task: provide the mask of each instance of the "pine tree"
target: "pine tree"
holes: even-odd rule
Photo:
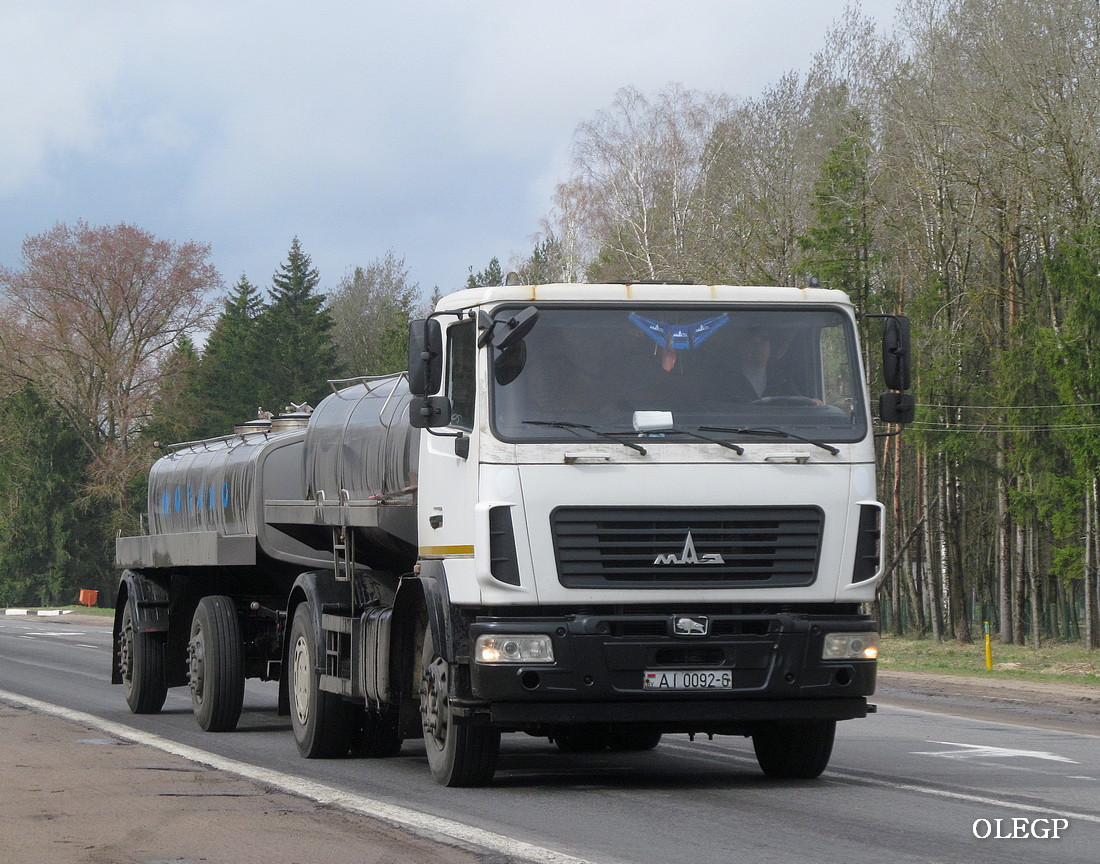
[[[475,274],[471,265],[468,269],[469,272],[466,284],[466,288],[470,289],[474,288],[492,286],[500,286],[503,282],[503,272],[498,258],[494,256],[490,261],[485,270]]]
[[[201,382],[204,359],[190,338],[184,337],[179,340],[166,361],[164,381],[147,422],[142,429],[141,436],[150,446],[197,439],[225,433],[230,430],[221,426],[217,405],[213,404],[204,391]],[[143,495],[135,499],[144,503]],[[144,481],[144,474],[140,474],[140,481]]]
[[[867,124],[861,117],[854,116],[849,120],[850,134],[828,152],[815,185],[812,205],[815,222],[797,241],[805,256],[799,269],[802,274],[817,276],[825,287],[836,288],[847,292],[861,311],[868,311],[866,305],[870,285],[873,238],[868,215],[871,206],[868,161]]]
[[[105,538],[111,537],[109,516],[102,504],[85,494],[82,487],[90,459],[76,431],[68,424],[59,410],[29,386],[0,399],[0,494],[5,502],[0,512],[0,605],[44,605],[75,602],[79,587],[108,591],[115,581],[106,564],[108,560]]]
[[[201,421],[201,436],[227,434],[234,424],[254,419],[260,404],[259,392],[268,373],[267,352],[261,340],[259,321],[266,307],[259,290],[243,274],[232,293],[227,297],[221,314],[207,342],[195,383],[195,389],[202,401],[197,407]]]
[[[314,406],[329,391],[326,381],[341,374],[341,366],[332,335],[333,320],[325,305],[325,295],[316,290],[320,280],[319,273],[295,236],[285,262],[274,276],[270,304],[257,318],[258,332],[266,354],[265,374],[258,381],[257,397],[260,405],[277,411],[287,404],[308,401]]]

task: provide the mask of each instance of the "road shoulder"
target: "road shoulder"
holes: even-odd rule
[[[937,675],[920,672],[886,671],[880,669],[874,702],[940,712],[961,716],[1054,729],[1082,734],[1100,734],[1100,687],[1057,682],[1043,682],[970,676]]]
[[[78,723],[0,702],[0,734],[4,741],[4,756],[0,760],[0,860],[8,864],[48,861],[58,864],[145,864],[150,861],[231,861],[237,864],[324,861],[328,864],[412,864],[429,860],[443,864],[474,864],[485,859],[473,852],[436,842],[383,822],[322,805],[143,745],[130,743]]]

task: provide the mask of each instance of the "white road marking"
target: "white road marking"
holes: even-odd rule
[[[965,749],[944,751],[911,751],[913,755],[923,755],[941,758],[961,760],[987,758],[999,759],[1016,758],[1031,758],[1075,764],[1079,764],[1074,760],[1045,751],[1036,751],[996,747],[984,745],[975,745],[952,742],[932,741],[930,743]]]
[[[586,860],[455,821],[359,795],[299,777],[233,760],[85,713],[0,690],[0,699],[105,732],[121,739],[144,745],[324,804],[378,819],[433,839],[455,840],[536,864],[593,864]]]
[[[860,785],[866,785],[951,800],[1025,812],[1030,812],[1100,824],[1100,815],[1074,812],[1054,808],[1022,803],[1017,801],[929,787],[877,778],[830,767],[821,778],[826,781],[837,780]],[[661,748],[683,752],[690,757],[713,763],[713,756],[703,756],[696,745],[681,745],[673,743],[662,743]],[[713,746],[708,751],[731,761],[757,765],[757,760],[753,757],[722,751]]]

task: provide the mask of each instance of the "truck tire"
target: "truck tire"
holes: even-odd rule
[[[296,608],[290,632],[288,667],[288,683],[292,729],[300,754],[306,758],[337,758],[347,755],[351,748],[355,721],[353,706],[345,702],[339,695],[320,690],[320,671],[317,660],[318,642],[311,612],[308,603],[303,603]]]
[[[242,713],[245,678],[241,628],[235,604],[229,596],[211,595],[201,599],[193,616],[188,647],[188,677],[194,713],[197,721],[202,729],[209,732],[234,731]]]
[[[118,645],[119,668],[125,692],[126,700],[132,712],[136,714],[151,714],[160,712],[166,699],[167,689],[165,674],[164,641],[158,634],[137,632],[135,625],[135,617],[132,600],[127,599],[123,612]]]
[[[451,665],[436,652],[431,628],[428,624],[425,629],[421,658],[420,708],[427,760],[434,778],[441,785],[449,787],[471,787],[488,785],[495,771],[500,742],[500,731],[487,726],[478,726],[454,715],[451,701],[453,682]]]
[[[776,723],[758,728],[752,735],[754,748],[760,767],[768,777],[779,779],[812,779],[818,777],[827,767],[831,754],[835,735],[836,721],[824,720],[800,723]]]

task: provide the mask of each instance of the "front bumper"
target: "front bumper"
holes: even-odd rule
[[[753,723],[772,721],[839,720],[863,717],[875,709],[866,702],[875,689],[875,660],[822,661],[822,640],[828,632],[875,632],[876,622],[863,615],[763,614],[700,614],[693,619],[706,619],[706,632],[676,635],[675,621],[685,615],[651,614],[584,614],[534,619],[477,618],[470,626],[471,645],[480,635],[542,633],[553,637],[554,664],[471,664],[471,699],[456,700],[456,707],[504,729],[599,723],[641,723],[670,731],[742,734]],[[698,691],[657,691],[644,689],[644,671],[728,670],[733,689]]]

